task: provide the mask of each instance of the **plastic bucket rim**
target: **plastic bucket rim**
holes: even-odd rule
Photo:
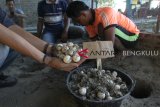
[[[104,100],[98,101],[86,99],[84,100],[79,96],[74,93],[69,86],[68,82],[69,84],[69,80],[71,76],[74,72],[76,72],[77,69],[72,70],[67,77],[67,87],[70,92],[72,95],[80,100],[85,101],[92,103],[107,103],[121,101],[122,100],[129,95],[130,95],[130,94],[133,90],[135,86],[135,83],[131,77],[131,76],[128,75],[128,74],[115,69],[105,67],[105,68],[102,69],[106,69],[106,68],[110,70],[114,70],[120,72],[129,78],[131,81],[132,86],[131,87],[128,92],[128,94],[127,92],[124,96],[111,100]],[[85,67],[93,67],[91,66],[82,66]]]

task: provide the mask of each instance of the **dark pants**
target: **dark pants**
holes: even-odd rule
[[[7,68],[13,61],[16,57],[20,55],[20,54],[15,51],[11,49],[10,49],[9,53],[5,61],[4,60],[4,64],[0,67],[0,72]]]

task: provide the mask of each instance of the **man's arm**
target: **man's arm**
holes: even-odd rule
[[[40,1],[38,4],[37,12],[38,14],[37,30],[37,33],[39,38],[41,38],[43,30],[44,21],[44,17],[43,6]]]
[[[43,25],[44,23],[43,19],[39,18],[38,17],[37,28],[37,33],[39,38],[41,38],[43,29]]]
[[[18,22],[19,20],[19,26],[23,28],[24,28],[24,18],[19,17]]]
[[[28,42],[17,34],[12,31],[11,31],[2,25],[0,23],[0,43],[5,44],[19,52],[25,55],[29,56],[42,63],[43,61],[42,62],[44,55],[44,53],[43,53],[33,46]],[[15,25],[11,26],[11,28],[15,27],[13,26]]]
[[[104,32],[105,40],[110,41],[112,41],[115,47],[120,50],[125,50],[126,49],[121,42],[116,36],[115,38],[115,27],[111,27],[106,30],[104,30]]]
[[[26,32],[21,28],[15,25],[13,25],[9,27],[11,30],[7,29],[7,28],[0,24],[0,43],[5,44],[19,52],[36,60],[41,63],[44,63],[51,67],[59,69],[62,69],[62,67],[64,71],[70,71],[75,68],[79,66],[81,63],[85,61],[85,59],[83,59],[79,62],[78,63],[74,63],[66,64],[62,62],[63,61],[59,59],[54,57],[46,56],[45,58],[45,54],[40,51],[41,50],[42,50],[45,43],[46,42],[44,42],[38,38]],[[24,36],[21,36],[15,33],[16,32],[21,32],[18,34],[22,34]],[[28,42],[30,40],[32,41]],[[34,39],[32,40],[30,39]],[[12,30],[14,31],[11,31]]]
[[[69,19],[65,13],[64,18],[64,30],[61,37],[62,37],[62,41],[65,42],[67,41],[68,37],[68,32],[70,24],[70,17]]]
[[[26,32],[25,30],[20,27],[16,25],[13,25],[8,28],[26,40],[35,47],[41,51],[45,50],[44,49],[44,47],[47,43],[44,41],[36,37],[30,33]]]

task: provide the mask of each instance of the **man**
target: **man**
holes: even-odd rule
[[[70,35],[74,38],[82,37],[85,31],[81,28],[77,26],[76,26],[69,28],[70,24],[70,20],[65,13],[67,8],[67,4],[66,0],[43,0],[38,3],[38,20],[37,29],[38,35],[41,35],[43,40],[49,42],[49,43],[53,43],[57,42],[58,39],[60,39],[64,42],[66,42],[68,38],[68,35]],[[44,31],[43,29],[43,25],[45,26]]]
[[[24,20],[25,16],[23,11],[22,10],[15,7],[15,1],[13,0],[6,0],[6,4],[7,8],[6,11],[8,15],[8,16],[10,19],[11,20],[21,27],[23,28],[24,26]]]
[[[156,29],[156,33],[159,33],[160,23],[160,2],[159,4],[158,10],[157,17]]]
[[[80,1],[74,1],[69,4],[69,5],[66,12],[68,16],[78,23],[84,26],[85,26],[90,38],[93,40],[95,40],[99,38],[102,40],[105,40],[112,41],[116,49],[122,50],[134,46],[139,36],[139,31],[134,23],[128,18],[119,12],[109,7],[99,8],[92,10],[94,9],[89,9],[89,7],[84,3]]]
[[[13,56],[17,56],[14,54],[12,54],[12,59],[11,57],[10,59],[11,54],[9,53],[10,47],[21,53],[34,59],[41,63],[43,63],[51,67],[59,69],[66,71],[69,71],[75,68],[84,61],[83,59],[78,63],[73,63],[67,64],[63,63],[60,59],[53,57],[47,55],[54,51],[52,49],[53,45],[48,44],[47,42],[43,41],[29,33],[28,33],[25,31],[20,27],[16,25],[8,18],[6,13],[0,8],[0,72],[1,70],[0,77],[0,87],[3,87],[12,86],[16,83],[16,79],[9,76],[4,76],[2,72],[2,71],[4,68],[4,63],[5,65],[5,69],[8,64],[14,58]],[[46,56],[44,53],[48,53],[47,54]]]

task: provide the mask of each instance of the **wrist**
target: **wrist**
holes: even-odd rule
[[[49,45],[49,43],[47,43],[44,45],[43,52],[45,55],[47,53],[47,49]]]
[[[49,56],[45,54],[42,61],[44,64],[49,65],[52,60],[50,56],[49,58]]]
[[[47,48],[46,53],[49,55],[51,55],[53,50],[54,45],[53,44],[49,44]]]

